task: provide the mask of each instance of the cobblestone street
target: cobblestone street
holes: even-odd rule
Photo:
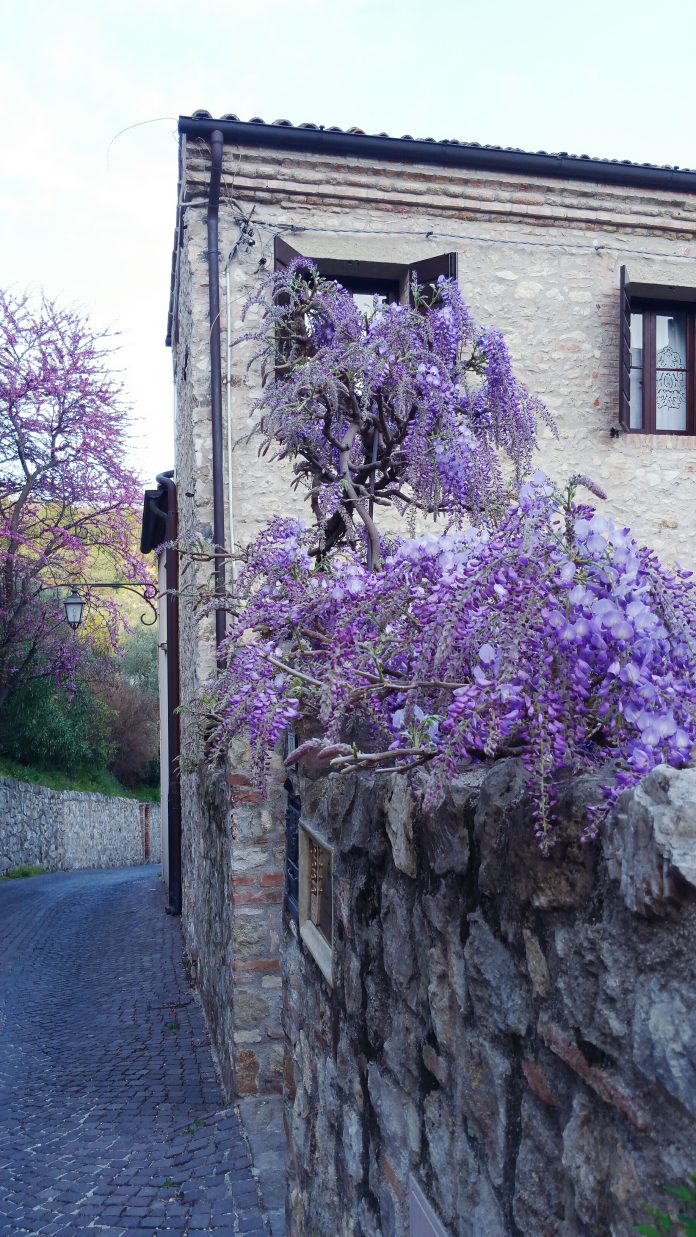
[[[0,884],[0,1234],[78,1235],[93,1229],[105,1237],[137,1233],[180,1233],[189,1237],[269,1234],[246,1142],[234,1109],[226,1109],[214,1069],[202,1013],[183,970],[180,923],[164,914],[164,897],[158,869],[151,867],[55,874]]]

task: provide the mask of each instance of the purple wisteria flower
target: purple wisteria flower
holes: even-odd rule
[[[257,341],[267,377],[273,372],[258,401],[256,432],[263,440],[262,450],[294,460],[298,483],[307,482],[313,497],[313,509],[331,546],[341,540],[355,541],[355,522],[366,526],[373,561],[380,553],[373,517],[374,506],[390,502],[432,513],[444,512],[458,525],[466,518],[481,522],[507,501],[501,461],[507,456],[518,484],[529,469],[536,444],[536,423],[540,416],[552,424],[543,406],[514,375],[508,350],[499,332],[475,326],[455,281],[441,279],[430,302],[416,295],[416,306],[387,305],[378,313],[362,316],[348,291],[335,281],[323,279],[307,259],[296,259],[262,285],[256,298],[265,308],[262,328],[243,337]]]
[[[338,743],[358,718],[373,753],[410,750],[401,763],[407,768],[425,762],[430,770],[428,794],[433,803],[443,783],[464,766],[515,752],[524,760],[537,801],[539,840],[549,845],[556,786],[560,775],[616,767],[607,792],[609,801],[660,761],[680,766],[690,760],[696,741],[696,590],[687,575],[667,572],[650,551],[637,545],[624,530],[603,519],[601,545],[579,535],[587,522],[586,509],[563,505],[544,480],[528,485],[523,503],[512,504],[498,527],[396,540],[386,547],[378,570],[368,571],[359,551],[344,547],[315,569],[309,553],[314,533],[293,521],[276,520],[252,548],[238,583],[239,611],[228,636],[229,667],[219,683],[220,735],[249,731],[260,777],[269,752],[290,720],[311,715],[320,723],[327,743]],[[334,767],[349,766],[350,758],[340,754]]]
[[[688,573],[670,572],[624,528],[575,498],[580,485],[600,498],[603,493],[589,477],[575,475],[563,493],[543,473],[530,473],[541,405],[515,377],[500,333],[475,326],[454,282],[440,281],[434,294],[415,294],[415,308],[392,306],[363,317],[346,291],[299,258],[259,292],[267,317],[258,338],[262,356],[275,373],[257,401],[262,446],[294,461],[297,483],[306,483],[314,524],[275,517],[244,555],[225,647],[226,666],[213,688],[218,747],[240,732],[249,735],[256,776],[263,782],[270,752],[290,722],[311,718],[321,733],[313,754],[335,770],[377,768],[426,771],[426,803],[435,804],[448,780],[465,766],[516,753],[528,769],[540,844],[550,846],[557,786],[570,773],[605,770],[607,803],[661,761],[680,766],[691,761],[696,745],[696,592]],[[388,539],[377,528],[378,511],[389,503],[447,515],[438,532]],[[597,818],[586,821],[586,836],[597,826]]]

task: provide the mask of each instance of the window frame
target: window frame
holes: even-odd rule
[[[398,304],[400,299],[400,284],[398,280],[375,276],[352,275],[338,276],[333,276],[344,289],[352,294],[373,295],[380,295],[384,296],[388,304]]]
[[[427,256],[410,263],[324,257],[317,257],[302,253],[277,233],[274,238],[274,270],[280,269],[297,257],[304,257],[315,265],[322,276],[338,281],[349,291],[380,292],[382,287],[388,288],[391,294],[389,303],[411,304],[411,288],[414,272],[423,286],[435,286],[438,276],[458,279],[458,255],[456,251]]]
[[[631,314],[642,314],[642,340],[643,366],[629,365],[629,380],[631,369],[642,368],[643,378],[642,422],[640,427],[629,427],[632,433],[691,436],[696,433],[696,305],[652,299],[635,298],[631,304]],[[683,313],[686,319],[686,353],[685,362],[686,396],[685,427],[681,429],[662,429],[657,427],[657,378],[656,319],[659,315]]]
[[[334,851],[329,841],[304,821],[300,819],[298,823],[298,875],[299,931],[301,939],[331,987],[334,981],[333,965],[334,892]],[[330,925],[322,922],[323,916],[318,908],[321,892],[325,884],[329,893],[330,913]],[[320,855],[323,868],[317,873],[315,857]]]
[[[635,435],[682,438],[696,436],[696,289],[680,287],[629,283],[626,267],[622,267],[620,281],[620,314],[619,421],[625,432]],[[686,413],[684,429],[661,429],[657,427],[657,388],[656,317],[660,315],[673,315],[679,313],[686,314]],[[630,422],[630,371],[641,368],[643,377],[642,424],[633,427]],[[633,314],[642,314],[642,366],[633,366],[631,359],[631,318]]]

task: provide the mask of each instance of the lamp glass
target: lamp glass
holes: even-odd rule
[[[64,601],[64,609],[67,622],[74,631],[81,623],[84,601],[74,588],[73,588],[70,594]]]

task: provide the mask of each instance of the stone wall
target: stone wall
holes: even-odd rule
[[[580,779],[561,797],[558,842],[549,859],[542,858],[532,835],[522,767],[511,760],[452,784],[445,806],[425,819],[402,781],[321,779],[303,784],[303,817],[334,849],[333,985],[326,980],[288,918],[283,953],[286,1043],[286,1121],[290,1139],[289,1233],[406,1237],[411,1231],[460,1237],[629,1237],[644,1215],[640,1200],[659,1200],[659,1188],[696,1170],[696,770],[656,769],[625,802],[600,841],[582,846],[577,839],[586,804],[600,796],[592,779]],[[408,1228],[410,1206],[422,1227]]]
[[[284,777],[278,756],[274,756],[274,778],[270,795],[265,802],[242,770],[248,767],[248,755],[241,744],[230,752],[230,773],[202,765],[197,772],[182,776],[182,800],[186,805],[182,843],[183,889],[183,927],[187,951],[194,965],[196,979],[228,1095],[234,1096],[281,1093],[283,1058],[280,1006],[280,946],[284,859]]]
[[[20,865],[40,866],[48,870],[116,867],[160,862],[161,841],[160,828],[160,805],[84,792],[56,790],[0,776],[0,875]]]
[[[279,957],[284,854],[282,773],[278,760],[273,793],[266,804],[250,782],[248,754],[243,743],[231,749],[226,770],[212,771],[204,765],[192,768],[201,750],[201,737],[195,714],[184,706],[181,717],[181,737],[185,771],[181,776],[183,929],[227,1093],[231,1096],[280,1093],[282,1084]],[[181,539],[212,539],[212,454],[210,432],[210,391],[208,305],[205,216],[201,211],[188,223],[178,271],[178,343],[175,350],[176,406],[176,471]],[[180,632],[181,699],[186,707],[215,669],[213,625],[209,617],[200,621],[196,609],[196,591],[210,586],[210,565],[194,563],[183,554],[181,560]],[[226,503],[227,545],[234,541],[232,507]],[[233,425],[236,439],[247,419]]]

